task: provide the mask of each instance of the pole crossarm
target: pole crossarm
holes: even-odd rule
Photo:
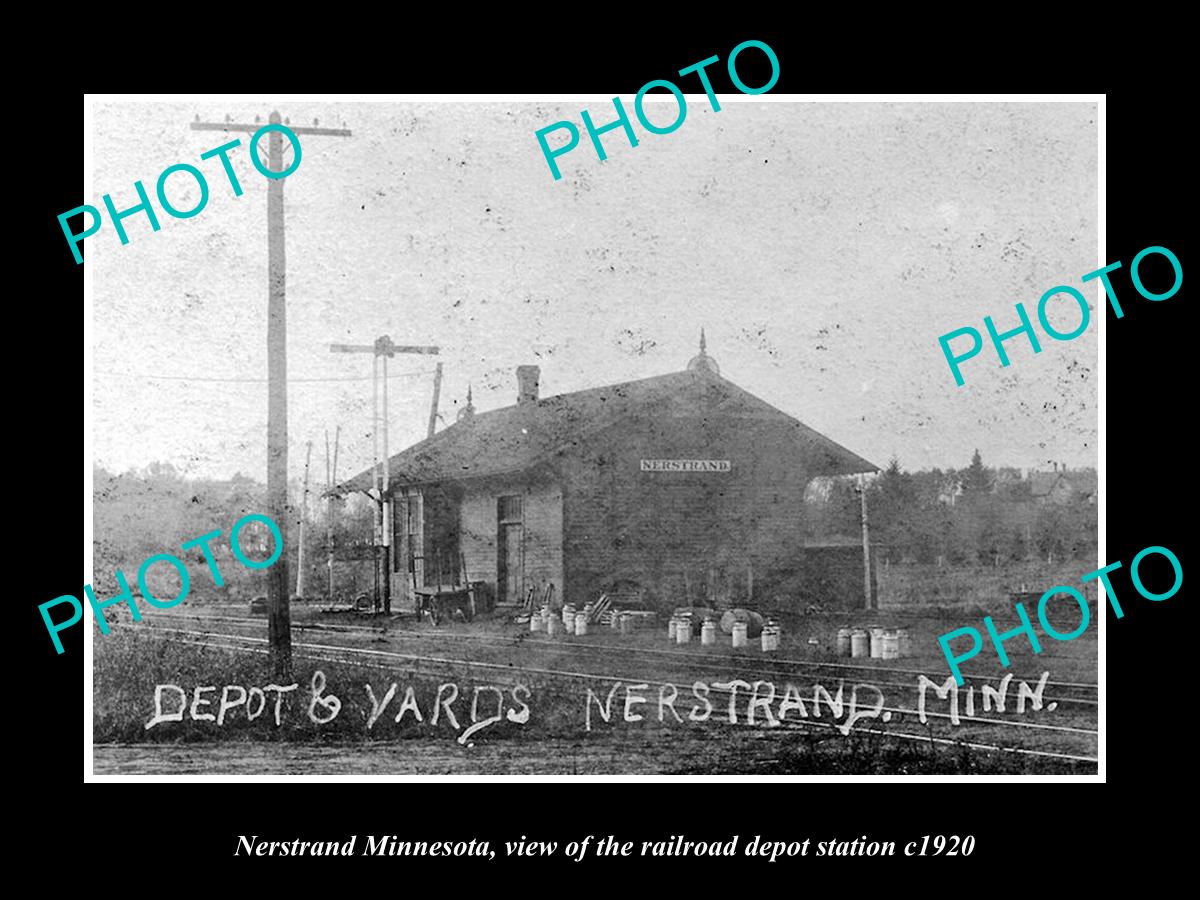
[[[218,123],[194,121],[190,125],[191,130],[200,131],[231,131],[246,132],[252,134],[262,129],[267,123]],[[298,126],[286,125],[288,129],[297,135],[306,134],[347,137],[352,136],[350,129],[337,129],[307,126]]]
[[[397,345],[391,342],[389,337],[383,336],[373,344],[330,344],[331,352],[350,353],[372,353],[378,356],[392,357],[399,353],[437,355],[441,352],[439,346],[417,345]]]

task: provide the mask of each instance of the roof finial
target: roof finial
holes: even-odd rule
[[[702,326],[700,337],[700,349],[698,354],[689,362],[687,367],[689,371],[705,371],[715,374],[719,374],[720,370],[715,360],[706,353],[706,337],[704,328]]]
[[[474,416],[475,410],[472,399],[472,388],[470,382],[468,386],[467,400],[466,405],[460,409],[457,415],[457,420],[462,421],[470,418]]]

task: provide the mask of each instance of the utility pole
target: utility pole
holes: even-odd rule
[[[432,438],[435,433],[439,402],[443,368],[443,364],[439,361],[436,365],[434,379],[433,391],[427,437]]]
[[[388,447],[388,383],[387,360],[399,353],[436,355],[440,352],[438,346],[412,345],[395,345],[389,336],[383,335],[370,345],[330,344],[331,352],[373,354],[373,409],[374,463],[373,467],[376,514],[375,568],[377,580],[375,607],[379,610],[381,595],[384,615],[391,615],[390,573],[389,568],[392,525],[390,463]],[[380,403],[381,385],[382,389],[382,409]]]
[[[268,383],[267,513],[277,523],[287,523],[287,457],[286,268],[284,233],[283,177],[270,179],[268,190],[268,256],[269,272],[267,353]],[[290,679],[292,666],[290,616],[286,554],[282,552],[280,558],[267,572],[268,618],[268,640],[271,666],[275,675]],[[256,134],[264,127],[259,123],[201,123],[198,118],[190,124],[191,130],[232,131]],[[282,135],[277,128],[268,132],[268,170],[284,173]],[[289,120],[288,127],[295,134],[350,136],[350,130],[310,127],[292,127]],[[281,125],[281,114],[274,110],[269,117],[270,126]]]
[[[340,442],[340,423],[336,431],[331,470],[329,441],[327,429],[325,433],[327,501],[326,518],[326,535],[328,582],[328,604],[332,609],[334,595],[333,591],[334,579],[333,513],[334,507],[333,487],[336,482],[336,475],[338,446]]]
[[[871,582],[871,569],[866,477],[859,474],[857,490],[860,496],[862,541],[864,570],[864,587],[865,609],[873,609]]]
[[[306,597],[305,558],[305,546],[308,492],[309,492],[309,476],[312,446],[312,442],[308,440],[306,448],[306,458],[304,474],[304,484],[302,498],[297,557],[296,596],[302,600]]]

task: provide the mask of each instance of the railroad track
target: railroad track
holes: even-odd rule
[[[419,639],[425,641],[451,640],[498,648],[528,645],[535,647],[570,648],[572,652],[600,654],[609,657],[620,655],[632,658],[687,659],[689,668],[723,672],[736,665],[739,670],[752,674],[786,675],[815,670],[827,670],[833,672],[864,672],[872,675],[891,674],[927,675],[926,671],[906,668],[869,666],[843,663],[731,654],[715,660],[696,652],[583,641],[574,638],[565,642],[524,632],[513,636],[410,630],[394,628],[326,623],[293,623],[292,629]],[[202,622],[219,622],[262,630],[265,621],[253,618],[179,614],[172,616]],[[1046,686],[1095,692],[1099,686],[1095,683],[1046,680]],[[1097,702],[1094,698],[1064,696],[1048,698],[1047,702],[1070,703],[1095,706]],[[879,681],[872,677],[871,684],[917,690],[917,684],[909,682]],[[1004,677],[964,674],[964,678],[977,683],[1001,683]],[[1038,682],[1038,676],[1012,674],[1012,681]]]
[[[484,671],[493,681],[498,674],[514,682],[519,675],[561,680],[621,682],[661,687],[672,683],[623,674],[589,672],[434,656],[379,649],[300,641],[293,643],[294,652],[301,658],[395,671],[396,663],[422,668]],[[266,639],[258,636],[199,629],[172,628],[162,624],[132,626],[125,624],[119,628],[136,628],[140,633],[185,644],[235,652],[267,653]],[[1096,764],[1096,757],[958,739],[865,727],[856,725],[853,732],[925,743],[968,747],[981,750]],[[1078,727],[960,715],[959,722],[988,729],[1013,729],[1027,732],[1054,732],[1093,738],[1098,737],[1098,731]],[[836,730],[835,724],[804,719],[780,722],[780,731]],[[261,629],[262,620],[225,617],[178,616],[177,618],[196,618]],[[319,631],[384,634],[381,630],[358,626],[319,626]],[[909,708],[883,706],[879,712],[886,714],[916,716],[919,711]],[[519,639],[490,638],[491,644],[509,647],[519,645]],[[618,648],[648,654],[680,655],[671,651],[657,651],[650,648]],[[826,664],[792,660],[784,662],[816,669],[825,668]],[[952,719],[950,714],[926,710],[925,717],[940,720]],[[427,637],[423,633],[388,630],[389,635]],[[734,689],[709,686],[716,694],[729,694]],[[589,645],[594,649],[612,650],[608,645]],[[571,647],[589,646],[572,641]],[[626,655],[626,660],[636,660],[638,656]],[[882,670],[855,666],[875,672]]]

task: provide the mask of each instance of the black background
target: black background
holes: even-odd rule
[[[1183,491],[1195,477],[1190,457],[1194,378],[1184,378],[1192,335],[1184,319],[1188,286],[1161,304],[1142,300],[1129,282],[1128,263],[1146,245],[1168,246],[1189,271],[1182,224],[1194,153],[1177,129],[1185,102],[1159,83],[1153,89],[1109,91],[1107,114],[1107,261],[1125,263],[1113,278],[1126,313],[1119,321],[1107,310],[1107,560],[1126,563],[1113,580],[1127,615],[1120,621],[1107,614],[1107,785],[936,783],[912,779],[907,784],[674,782],[589,783],[83,784],[82,627],[63,633],[66,654],[55,656],[36,605],[60,594],[79,594],[86,572],[67,568],[79,546],[65,543],[82,498],[76,477],[91,464],[71,435],[67,399],[79,388],[82,357],[76,339],[62,331],[82,304],[82,267],[75,265],[54,217],[85,202],[79,177],[81,92],[64,91],[38,103],[53,105],[17,186],[31,193],[10,244],[30,286],[9,301],[20,314],[20,338],[10,344],[12,441],[17,487],[9,620],[22,636],[27,663],[8,673],[8,743],[22,757],[20,786],[33,794],[18,812],[34,848],[62,860],[63,840],[86,838],[85,866],[99,854],[142,884],[171,884],[192,871],[210,886],[268,878],[273,884],[405,886],[400,876],[415,874],[441,889],[465,889],[501,875],[523,891],[624,890],[635,868],[665,879],[660,885],[716,886],[713,878],[736,873],[746,887],[792,888],[870,886],[858,879],[900,872],[928,877],[927,889],[974,890],[995,879],[1020,891],[1031,868],[1074,887],[1079,870],[1105,858],[1169,857],[1180,830],[1167,817],[1194,771],[1185,731],[1194,692],[1185,672],[1195,635],[1186,618],[1189,566]],[[851,44],[836,62],[814,56],[814,44],[838,38],[797,30],[755,28],[662,38],[632,27],[585,44],[575,28],[551,45],[469,47],[425,34],[404,38],[383,63],[342,50],[342,66],[290,64],[286,92],[355,91],[602,92],[629,101],[640,85],[716,53],[723,61],[709,70],[717,93],[733,92],[722,65],[730,49],[746,37],[767,41],[779,56],[782,75],[773,92],[1037,90],[1104,91],[1122,78],[1082,70],[1081,57],[1039,72],[1044,81],[1022,84],[1016,61],[1041,66],[1030,49],[1013,55],[989,83],[960,74],[971,63],[956,50],[944,71],[917,52],[884,66],[864,66],[865,48]],[[696,860],[552,860],[233,859],[238,833],[273,839],[344,840],[351,832],[421,839],[558,840],[613,834],[622,840],[764,838],[914,840],[925,834],[974,834],[977,848],[970,859]],[[1170,547],[1184,564],[1185,588],[1168,601],[1155,604],[1137,597],[1128,579],[1128,561],[1148,544]],[[235,68],[215,66],[155,90],[255,92],[267,82],[249,58]],[[136,78],[109,73],[87,87],[99,91],[148,89]],[[743,81],[754,86],[767,80],[751,50],[738,59]],[[1020,298],[999,298],[979,284],[980,317]],[[570,875],[599,873],[604,881],[573,882]],[[923,62],[922,78],[902,63]],[[668,139],[686,141],[686,126]],[[24,262],[27,247],[41,265]]]

